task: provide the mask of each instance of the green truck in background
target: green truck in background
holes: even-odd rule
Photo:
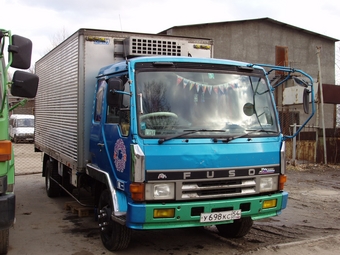
[[[12,144],[9,135],[9,112],[18,106],[22,105],[25,99],[11,108],[8,105],[8,89],[13,96],[25,98],[34,98],[36,94],[39,80],[37,75],[24,71],[16,70],[13,75],[12,81],[10,81],[8,76],[9,68],[26,69],[30,68],[31,62],[32,42],[28,39],[24,37],[16,35],[12,35],[10,30],[0,29],[0,116],[0,254],[6,254],[8,250],[9,240],[9,228],[14,224],[15,218],[15,198],[14,189],[15,177],[14,156]]]

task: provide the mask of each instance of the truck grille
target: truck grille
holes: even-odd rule
[[[174,56],[181,56],[182,54],[183,46],[187,43],[176,40],[162,39],[135,37],[130,37],[124,40],[124,50],[125,56],[153,56],[157,55]]]
[[[148,170],[146,174],[146,179],[148,183],[156,184],[159,183],[175,183],[175,200],[179,201],[218,199],[235,197],[251,196],[256,194],[260,194],[262,178],[273,177],[273,185],[277,185],[280,169],[280,165],[264,165],[262,166],[254,167],[224,168],[214,168],[176,170]]]
[[[223,180],[213,181],[207,181],[201,182],[203,181],[189,182],[183,182],[181,188],[181,194],[176,197],[182,200],[193,199],[215,198],[232,197],[240,195],[250,195],[256,193],[256,179],[247,177],[248,178],[242,179]]]

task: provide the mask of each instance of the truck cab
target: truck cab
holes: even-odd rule
[[[34,98],[37,91],[38,79],[36,75],[24,71],[16,70],[13,75],[12,81],[9,80],[7,76],[10,67],[20,69],[29,69],[31,62],[32,42],[27,38],[17,35],[12,35],[10,30],[0,29],[0,254],[5,254],[8,252],[9,240],[9,228],[15,223],[15,196],[14,189],[15,179],[14,156],[12,143],[9,134],[9,112],[25,102],[25,98],[16,105],[9,109],[7,94],[10,91],[13,96],[27,98]],[[8,50],[7,54],[4,50],[4,44],[8,44]],[[8,59],[4,57],[8,54]]]
[[[285,176],[285,142],[281,132],[272,89],[264,68],[246,63],[224,60],[199,59],[184,57],[145,57],[131,59],[127,62],[116,64],[102,68],[98,74],[94,103],[90,142],[91,162],[87,167],[91,176],[97,168],[103,170],[112,182],[110,193],[114,203],[108,211],[109,199],[99,202],[100,225],[105,226],[124,220],[125,226],[131,229],[146,229],[171,228],[216,225],[220,233],[228,237],[240,237],[248,233],[254,220],[277,216],[287,205],[288,193],[284,191]],[[112,233],[107,231],[107,227],[102,227],[102,240],[111,240]]]

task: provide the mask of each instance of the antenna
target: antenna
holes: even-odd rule
[[[119,19],[120,23],[121,31],[123,31],[122,28],[122,26],[120,14],[119,15]]]

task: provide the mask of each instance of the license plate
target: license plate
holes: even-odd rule
[[[200,217],[200,222],[204,223],[209,222],[216,222],[233,220],[242,218],[241,217],[241,210],[234,210],[230,211],[226,211],[209,213],[202,213]]]

